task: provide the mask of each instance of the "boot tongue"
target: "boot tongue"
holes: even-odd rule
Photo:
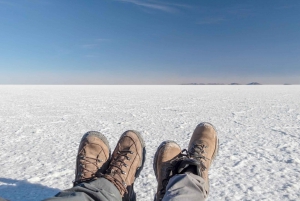
[[[177,168],[177,173],[179,174],[190,173],[195,174],[200,176],[202,175],[200,170],[200,166],[201,166],[200,162],[194,159],[190,158],[187,158],[180,162],[180,163]]]

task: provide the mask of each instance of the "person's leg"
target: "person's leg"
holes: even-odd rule
[[[45,201],[121,201],[122,199],[121,195],[119,191],[111,182],[104,178],[99,178],[95,180],[90,182],[84,182],[77,185],[70,189],[62,191],[63,192],[58,193],[55,197],[44,200]]]
[[[185,173],[183,174],[177,174],[175,175],[171,178],[170,179],[166,188],[166,192],[162,200],[165,201],[175,201],[188,200],[194,201],[192,200],[202,201],[206,200],[206,199],[208,195],[207,191],[205,189],[206,183],[203,178],[195,174],[189,173]]]
[[[48,201],[87,201],[102,200],[100,201],[113,200],[118,201],[122,200],[119,192],[117,188],[110,182],[104,178],[98,178],[101,174],[105,173],[110,161],[110,150],[108,142],[104,135],[98,132],[90,131],[83,136],[80,143],[76,160],[76,165],[74,187],[70,189],[65,190],[59,193],[52,198],[46,199]]]
[[[133,186],[135,180],[139,175],[143,167],[145,159],[145,144],[140,134],[136,131],[126,131],[120,138],[114,151],[111,160],[105,160],[104,156],[109,156],[108,152],[106,151],[102,158],[97,158],[102,154],[94,149],[100,144],[94,141],[89,143],[81,143],[84,144],[89,144],[90,149],[86,149],[81,152],[79,148],[77,161],[75,183],[73,188],[58,193],[55,197],[48,199],[44,201],[112,201],[131,200],[135,200],[136,198]],[[109,167],[106,169],[101,166],[97,166],[97,162],[101,161],[107,168],[107,161],[109,162]],[[106,143],[102,143],[100,147],[109,148],[107,141],[102,138]],[[87,153],[91,154],[87,157],[82,157],[82,154],[86,155]],[[99,138],[92,138],[97,140]]]
[[[175,151],[171,149],[169,143],[165,143],[165,145],[159,147],[155,155],[154,168],[159,187],[156,195],[155,200],[173,201],[182,200],[204,200],[207,198],[209,191],[208,171],[218,151],[218,139],[216,130],[210,123],[201,123],[196,128],[191,138],[186,155],[183,151],[173,158],[170,153],[178,153],[179,149],[178,147]],[[174,147],[176,143],[174,141],[172,147]]]

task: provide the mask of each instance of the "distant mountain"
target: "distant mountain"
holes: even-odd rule
[[[226,85],[223,83],[183,83],[185,84],[181,84],[184,85]]]
[[[222,83],[183,83],[180,85],[226,85],[228,84]],[[262,84],[257,82],[253,82],[246,84],[242,84],[234,82],[227,85],[262,85]]]
[[[256,82],[252,82],[250,83],[246,84],[248,85],[262,85],[260,83]]]
[[[206,85],[224,85],[224,83],[209,83]]]
[[[184,85],[205,85],[205,83],[183,83],[185,84],[181,84]]]

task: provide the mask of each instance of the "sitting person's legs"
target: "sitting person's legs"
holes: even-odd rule
[[[218,151],[218,140],[215,128],[210,123],[201,123],[196,128],[192,136],[186,153],[180,149],[179,145],[172,141],[163,142],[155,154],[154,167],[155,174],[158,182],[158,186],[157,193],[154,200],[170,200],[174,201],[181,200],[204,200],[207,198],[209,191],[209,186],[208,171]]]
[[[47,201],[103,201],[114,200],[119,201],[123,199],[135,200],[135,193],[133,189],[133,184],[142,169],[145,158],[145,146],[142,138],[138,132],[134,131],[127,131],[121,136],[113,153],[111,159],[108,142],[104,136],[98,132],[93,131],[84,135],[79,146],[76,165],[76,174],[73,188],[58,193],[55,197],[44,200]]]

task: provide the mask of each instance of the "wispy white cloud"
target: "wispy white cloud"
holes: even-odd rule
[[[205,18],[201,20],[200,20],[196,23],[200,25],[209,24],[216,24],[220,23],[224,21],[226,21],[226,19],[222,17],[212,17],[210,18]]]
[[[300,4],[293,4],[289,5],[284,5],[276,7],[275,9],[281,10],[285,9],[289,9],[296,8],[300,6]]]
[[[27,0],[30,1],[32,3],[44,4],[49,5],[47,4],[52,4],[52,1],[50,0]]]
[[[7,6],[17,8],[27,8],[31,6],[33,4],[45,5],[47,6],[53,3],[49,2],[51,1],[45,0],[32,0],[22,1],[14,2],[6,0],[0,0],[0,6],[3,5],[3,6]]]
[[[1,0],[0,3],[0,4],[10,6],[18,6],[18,5],[9,1],[3,1]]]
[[[82,47],[83,48],[89,49],[90,48],[94,48],[100,45],[100,43],[107,42],[111,40],[103,38],[99,38],[97,39],[96,40],[92,42],[87,44],[83,44]]]
[[[110,41],[110,39],[100,38],[96,39],[97,42],[106,42]]]
[[[242,18],[252,16],[257,12],[257,8],[256,8],[251,5],[244,4],[246,5],[240,4],[242,5],[235,5],[230,7],[224,8],[219,10],[219,12],[236,17]]]
[[[189,9],[196,8],[193,6],[185,4],[171,3],[162,3],[162,4],[171,6],[176,7]]]
[[[85,55],[85,57],[90,58],[95,58],[99,57],[99,55],[91,54],[87,54],[89,55]]]
[[[82,48],[93,48],[99,45],[100,44],[95,43],[93,44],[86,44],[82,45]]]
[[[177,10],[178,9],[174,8],[175,4],[166,4],[158,2],[153,2],[137,0],[117,0],[121,2],[131,3],[135,5],[140,6],[146,8],[158,10],[165,12],[173,13],[177,11]],[[181,4],[177,4],[178,7]],[[182,4],[181,6],[183,6]]]

